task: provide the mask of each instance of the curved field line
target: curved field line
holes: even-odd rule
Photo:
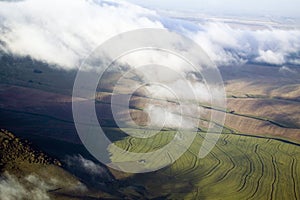
[[[252,142],[254,140],[250,140],[248,146],[246,147],[242,147],[246,149],[246,152],[242,151],[240,152],[244,152],[244,155],[249,162],[249,172],[246,171],[246,174],[244,174],[243,183],[239,189],[237,191],[238,193],[243,191],[244,195],[243,194],[242,199],[247,199],[251,198],[252,195],[256,193],[256,189],[255,191],[257,185],[256,183],[260,181],[262,175],[258,176],[257,174],[258,174],[257,168],[259,168],[257,165],[258,162],[259,164],[260,158],[257,157],[255,153],[254,156],[252,153],[255,149],[255,147]]]
[[[254,192],[253,193],[248,199],[250,199],[254,197],[258,191],[260,184],[260,182],[263,177],[264,168],[264,164],[261,157],[257,151],[258,151],[258,144],[256,144],[255,147],[254,153],[256,154],[260,162],[261,168],[262,168],[260,177],[259,178]]]
[[[216,156],[214,152],[212,152],[214,151],[210,152],[211,156],[216,160],[217,160],[217,162],[207,173],[202,175],[201,177],[204,178],[202,177],[207,177],[211,175],[215,169],[219,167],[221,164],[222,163],[220,159]],[[204,138],[203,136],[199,134],[200,137]]]
[[[291,169],[291,173],[293,184],[294,188],[293,186],[294,192],[294,196],[296,200],[298,199],[297,192],[297,188],[295,176],[295,171],[296,173],[295,166],[296,166],[295,163],[297,162],[293,156],[292,158]]]
[[[224,137],[223,136],[224,145],[226,146],[228,143],[229,134],[225,134],[227,135]]]
[[[248,170],[244,173],[245,175],[243,179],[243,182],[241,186],[237,191],[238,192],[240,192],[244,190],[246,186],[247,181],[250,176],[253,172],[253,163],[252,161],[246,153],[244,153],[244,155],[249,162],[250,163],[249,166],[249,172],[247,173]]]
[[[289,157],[291,158],[290,165],[291,177],[293,185],[293,195],[296,200],[299,199],[300,199],[298,194],[296,193],[299,193],[299,190],[296,189],[300,187],[297,187],[297,180],[299,180],[295,177],[297,177],[297,159],[295,159],[295,154],[293,153],[288,153]],[[294,152],[294,147],[293,149],[289,149],[292,147],[289,146],[288,150]],[[287,153],[280,148],[280,147],[278,149],[283,153]]]
[[[227,170],[224,174],[218,181],[218,182],[222,182],[228,175],[228,174],[236,168],[236,164],[235,163],[231,157],[230,155],[223,150],[217,145],[216,146],[217,148],[227,156],[232,164],[232,167]]]
[[[276,161],[273,155],[271,153],[272,163],[272,164],[274,172],[274,176],[273,176],[274,178],[271,185],[271,198],[269,199],[273,200],[271,199],[276,199],[276,185],[275,185],[278,181],[278,177],[277,166]]]
[[[186,151],[192,155],[187,156],[188,155],[184,155],[184,157],[185,157],[187,161],[186,163],[192,163],[192,165],[187,168],[183,171],[182,172],[180,175],[180,176],[185,175],[187,175],[193,171],[195,171],[199,165],[197,164],[199,164],[198,161],[199,161],[198,159],[198,155],[197,155],[193,152],[190,150],[188,150]],[[192,160],[193,159],[191,162],[190,158],[189,160],[190,156],[192,156]]]
[[[231,157],[225,152],[227,151],[222,150],[218,143],[215,148],[226,156],[226,160],[225,158],[218,159],[221,161],[220,166],[220,170],[213,171],[215,173],[219,174],[218,172],[222,171],[222,177],[219,177],[217,180],[213,179],[213,180],[209,182],[211,183],[205,184],[206,189],[207,188],[213,187],[218,184],[219,184],[225,180],[225,179],[236,167],[235,163]],[[210,177],[214,178],[215,177],[210,175],[212,174],[207,174],[206,176],[202,176],[206,179],[208,179]],[[224,174],[223,172],[225,168],[226,170],[226,172]],[[216,150],[214,150],[214,153],[217,153]],[[231,168],[227,169],[229,165],[230,167]]]
[[[216,168],[220,167],[221,163],[222,163],[220,159],[218,159],[216,155],[212,152],[211,151],[212,156],[216,161],[217,159],[217,164],[214,165],[206,174],[201,176],[202,177],[208,177],[212,175],[215,169],[218,169]]]

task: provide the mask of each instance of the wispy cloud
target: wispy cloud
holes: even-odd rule
[[[104,180],[110,180],[112,179],[105,168],[94,162],[85,158],[80,155],[76,155],[74,156],[67,156],[65,160],[65,162],[69,168],[73,170],[76,173],[85,174],[89,174],[91,178],[93,177],[98,178],[102,178],[102,182]]]
[[[67,178],[57,177],[58,176],[45,178],[44,176],[40,176],[36,174],[29,174],[23,177],[17,177],[5,171],[0,177],[0,200],[22,200],[26,199],[39,200],[45,200],[52,199],[48,191],[53,190],[64,187],[65,191],[72,192],[80,193],[87,192],[87,188],[81,182]]]
[[[279,73],[285,74],[286,75],[297,74],[297,71],[286,66],[283,66],[279,68]]]
[[[38,178],[38,177],[31,175],[22,180],[22,183],[15,177],[6,172],[1,178],[0,176],[0,199],[3,200],[20,200],[24,199],[41,200],[41,199],[46,200],[50,199],[50,198],[47,193],[47,190],[51,189],[51,187],[43,181]]]

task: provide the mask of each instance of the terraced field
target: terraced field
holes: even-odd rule
[[[131,181],[142,185],[149,189],[149,198],[166,195],[170,199],[291,199],[300,199],[300,146],[290,144],[266,138],[260,138],[231,134],[223,134],[217,145],[213,150],[205,159],[197,159],[199,148],[203,140],[204,133],[199,133],[189,150],[172,165],[157,172],[153,173],[136,175],[131,178]],[[165,131],[147,140],[127,137],[128,138],[115,142],[118,146],[133,152],[147,152],[152,151],[166,144],[172,139],[174,132],[170,131]],[[112,152],[112,159],[120,160],[120,157]]]

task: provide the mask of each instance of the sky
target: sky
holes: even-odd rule
[[[211,14],[224,15],[238,15],[261,16],[289,17],[294,18],[300,18],[300,14],[299,10],[300,6],[300,0],[276,0],[272,1],[268,0],[212,0],[208,1],[202,0],[142,0],[126,0],[130,2],[147,7],[159,9],[163,9],[183,11],[191,11],[202,12]]]

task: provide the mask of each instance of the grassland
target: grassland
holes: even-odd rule
[[[142,185],[148,189],[149,194],[148,198],[154,198],[158,195],[163,196],[168,196],[169,199],[292,199],[300,199],[300,161],[300,146],[290,144],[266,138],[260,138],[229,134],[223,134],[213,151],[204,159],[197,159],[199,148],[203,140],[204,133],[199,133],[189,150],[172,165],[153,173],[136,175],[131,177],[130,181]],[[128,137],[122,140],[116,142],[117,145],[132,152],[145,152],[153,151],[169,142],[174,135],[174,132],[164,131],[156,136],[147,140]],[[112,160],[120,160],[120,155],[116,155],[112,151]],[[127,160],[123,156],[122,160]]]

